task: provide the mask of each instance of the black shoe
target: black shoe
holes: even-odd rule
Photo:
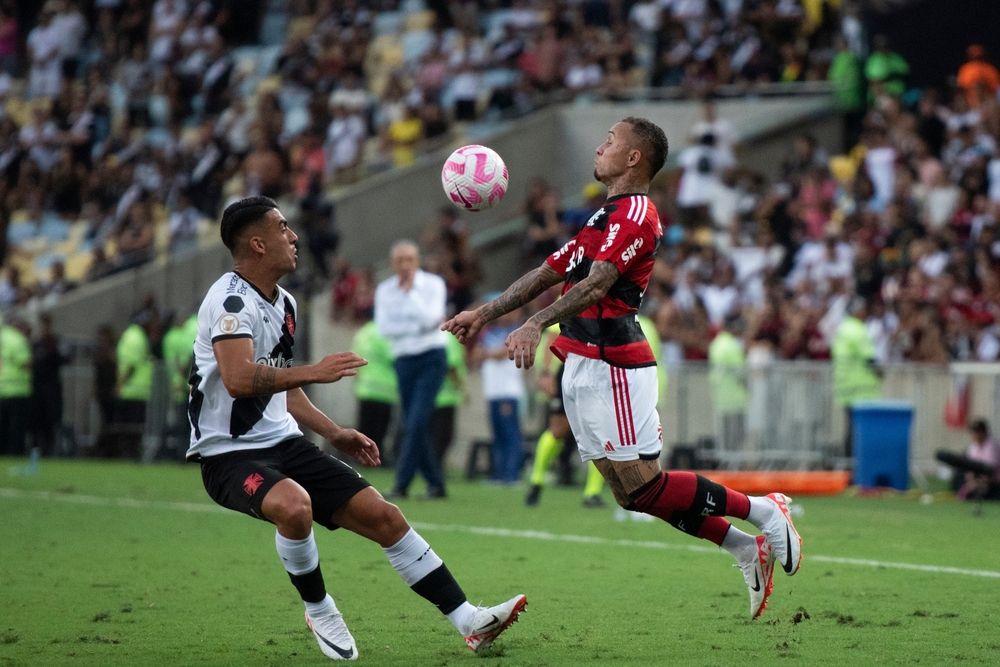
[[[525,505],[531,507],[537,506],[539,502],[540,496],[542,489],[542,485],[534,484],[530,486],[529,491],[525,499]]]
[[[598,495],[593,496],[588,496],[583,498],[582,504],[584,508],[602,508],[606,507],[606,505],[602,498]]]
[[[401,490],[396,487],[394,487],[387,492],[383,493],[384,499],[392,501],[393,500],[402,500],[407,498],[407,492]]]
[[[447,498],[446,490],[442,487],[432,487],[427,489],[426,498],[429,499],[443,499]]]

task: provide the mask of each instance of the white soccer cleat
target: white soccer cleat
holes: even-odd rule
[[[356,660],[358,656],[355,640],[348,629],[341,613],[339,611],[315,618],[311,618],[308,612],[305,613],[305,620],[312,631],[324,655],[335,660]]]
[[[775,505],[775,510],[771,518],[761,528],[762,533],[766,536],[774,552],[774,559],[780,564],[787,575],[794,575],[799,569],[802,557],[801,549],[802,540],[793,524],[789,507],[791,499],[781,493],[771,493],[765,497]]]
[[[478,608],[472,623],[472,634],[465,636],[465,641],[469,648],[478,654],[482,654],[489,649],[500,634],[512,624],[517,621],[521,612],[525,610],[527,603],[526,596],[519,595],[497,606],[485,608]]]
[[[766,608],[768,600],[773,588],[774,553],[765,536],[757,536],[753,547],[748,548],[740,555],[738,566],[742,572],[750,594],[750,608],[752,618],[758,618]]]

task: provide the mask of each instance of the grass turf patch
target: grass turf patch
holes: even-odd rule
[[[763,660],[791,665],[964,664],[1000,663],[997,600],[1000,578],[943,571],[904,570],[894,564],[1000,571],[1000,505],[987,505],[984,517],[972,517],[971,507],[958,503],[921,504],[905,498],[802,498],[796,524],[805,539],[803,569],[794,577],[775,574],[775,591],[764,617],[751,622],[746,587],[731,558],[710,544],[679,533],[663,523],[615,522],[613,510],[582,510],[579,489],[547,488],[537,509],[523,506],[524,490],[455,481],[445,501],[404,500],[398,504],[452,570],[473,603],[494,604],[522,591],[529,596],[528,612],[498,642],[486,665],[757,665]],[[0,665],[327,665],[303,621],[301,604],[274,551],[271,525],[213,507],[202,487],[197,465],[129,465],[92,461],[43,461],[38,476],[0,478]],[[325,579],[358,642],[360,660],[369,665],[480,665],[445,618],[400,582],[378,546],[346,532],[316,530]],[[378,489],[392,486],[389,472],[376,470],[368,475]],[[878,561],[883,565],[844,563],[835,559]],[[0,459],[0,471],[18,462]]]

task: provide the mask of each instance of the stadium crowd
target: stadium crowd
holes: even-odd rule
[[[442,145],[467,122],[519,116],[547,103],[583,95],[616,98],[635,86],[680,85],[693,94],[719,84],[823,79],[834,56],[833,39],[841,33],[861,52],[862,32],[855,10],[827,0],[678,0],[671,2],[466,2],[289,0],[282,2],[215,0],[48,0],[42,4],[4,1],[0,3],[0,216],[4,278],[0,286],[0,306],[60,294],[78,284],[170,254],[186,255],[198,247],[199,238],[214,239],[213,222],[225,201],[257,192],[315,211],[311,248],[319,259],[337,244],[329,232],[327,189],[382,169],[411,164],[420,152]]]

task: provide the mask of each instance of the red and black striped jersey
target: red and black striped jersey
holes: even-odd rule
[[[662,236],[662,229],[655,206],[645,194],[624,194],[608,198],[603,207],[595,213],[576,236],[546,260],[549,266],[564,276],[563,294],[587,277],[595,260],[614,263],[620,275],[604,297],[597,303],[578,315],[560,323],[560,333],[551,348],[562,361],[569,352],[589,358],[601,359],[614,366],[629,368],[656,365],[653,354],[636,317],[652,271],[657,247]]]

